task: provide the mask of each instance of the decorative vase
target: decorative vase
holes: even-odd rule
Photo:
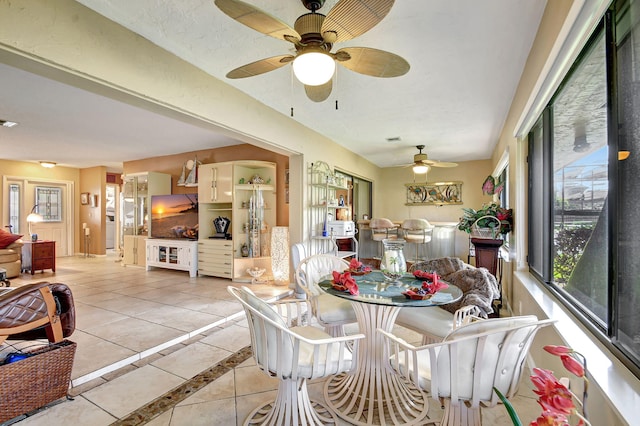
[[[244,257],[248,257],[249,255],[249,249],[247,245],[248,244],[242,244],[241,249],[241,256]]]
[[[383,247],[383,255],[380,262],[380,269],[382,273],[389,282],[396,284],[400,284],[399,280],[406,272],[406,263],[403,251],[405,240],[399,239],[396,240],[382,239]]]

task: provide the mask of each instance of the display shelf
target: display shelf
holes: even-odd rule
[[[197,241],[186,240],[156,239],[146,239],[146,270],[151,270],[152,267],[157,267],[169,269],[188,271],[191,278],[197,277],[198,265],[198,258]]]

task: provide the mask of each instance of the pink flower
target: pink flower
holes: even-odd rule
[[[349,264],[349,269],[353,270],[357,270],[362,267],[362,262],[361,262],[354,258],[352,258]]]
[[[548,411],[544,411],[536,420],[531,422],[529,426],[560,426],[569,425],[568,421],[566,416]]]
[[[443,282],[439,282],[434,278],[434,282],[423,281],[422,284],[422,288],[429,294],[434,294],[440,290],[443,289],[448,288],[448,284],[447,284]]]
[[[534,391],[539,397],[538,402],[545,411],[549,411],[556,414],[562,414],[566,415],[570,414],[575,410],[575,406],[572,395],[568,389],[562,384],[558,380],[551,371],[534,367],[531,378],[532,382],[536,388]]]
[[[561,360],[565,368],[572,373],[579,377],[584,377],[585,373],[583,365],[570,355],[561,355]]]
[[[359,289],[355,280],[351,275],[349,271],[344,272],[342,274],[334,270],[332,273],[334,283],[346,287],[350,294],[355,295],[359,295]]]
[[[544,350],[554,355],[555,355],[559,356],[568,354],[572,352],[573,352],[573,350],[565,346],[549,345],[547,345],[543,347]]]

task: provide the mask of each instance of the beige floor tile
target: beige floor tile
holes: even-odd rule
[[[221,400],[176,407],[173,411],[173,414],[170,426],[226,426],[236,424],[236,415],[235,400],[232,398]]]
[[[256,366],[249,367],[235,368],[235,375],[236,395],[240,396],[263,392],[278,388],[278,379],[269,377]]]
[[[145,424],[147,426],[170,426],[173,413],[173,410],[168,410]]]
[[[81,425],[87,425],[96,426],[109,425],[117,419],[83,397],[77,397],[73,400],[68,400],[52,406],[32,416],[20,421],[17,425],[22,426],[58,426]]]
[[[158,324],[188,332],[193,331],[221,320],[222,316],[205,313],[168,305],[164,305],[160,307],[152,309],[143,313],[133,315],[146,321]]]
[[[82,396],[116,417],[121,418],[179,385],[185,380],[149,364],[127,374],[119,377],[99,387],[88,391]]]
[[[185,335],[183,331],[165,326],[148,322],[137,318],[125,318],[125,319],[87,330],[91,334],[111,342],[115,342],[124,347],[139,352],[168,341],[178,336]]]
[[[72,380],[80,377],[133,355],[135,355],[136,352],[121,345],[78,330],[73,333],[70,339],[77,343],[76,350],[72,372]]]
[[[94,327],[103,325],[126,318],[128,316],[97,307],[74,301],[76,313],[76,327],[80,330],[86,330]],[[76,294],[74,290],[72,290],[74,295]]]
[[[257,393],[241,396],[236,396],[236,405],[237,425],[239,426],[243,424],[245,420],[253,410],[271,401],[275,400],[277,392],[274,390],[270,391]]]
[[[189,379],[233,354],[232,352],[200,343],[194,343],[159,359],[150,364],[154,366],[181,377],[185,379]]]
[[[210,335],[200,340],[201,343],[212,345],[229,351],[233,353],[251,344],[251,341],[249,329],[233,324],[218,330]]]
[[[156,302],[149,301],[132,296],[127,296],[115,293],[110,293],[116,296],[108,299],[96,301],[92,296],[87,299],[80,300],[84,303],[102,308],[108,310],[130,316],[140,315],[146,312],[165,306],[167,306]]]

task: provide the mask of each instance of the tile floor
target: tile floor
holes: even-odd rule
[[[75,333],[69,338],[78,344],[72,375],[71,400],[62,400],[23,418],[6,422],[21,426],[44,425],[149,425],[153,426],[204,425],[240,425],[252,409],[274,397],[278,381],[263,375],[251,358],[249,333],[243,311],[225,290],[229,284],[242,285],[228,280],[206,277],[190,278],[186,272],[157,269],[150,271],[134,266],[123,267],[115,254],[104,257],[70,257],[58,259],[56,274],[50,271],[34,275],[26,274],[11,280],[12,287],[38,281],[61,282],[69,285],[74,295],[77,321]],[[525,377],[518,396],[512,400],[525,422],[532,420],[540,413],[529,381]],[[502,406],[483,410],[484,424],[500,426],[512,424]],[[287,296],[289,289],[282,286],[252,285],[252,289],[262,298],[270,299]],[[315,381],[309,385],[311,396],[322,400],[323,381]],[[417,342],[420,337],[399,327],[395,331],[409,341]],[[432,401],[429,417],[437,420],[441,414],[438,404]]]

